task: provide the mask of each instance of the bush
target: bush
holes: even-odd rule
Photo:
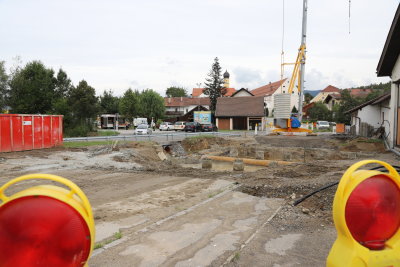
[[[90,128],[89,126],[84,124],[80,124],[72,127],[66,128],[64,131],[64,137],[86,137],[91,130],[91,126]]]

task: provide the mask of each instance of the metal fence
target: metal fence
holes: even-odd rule
[[[107,136],[84,137],[64,138],[63,140],[64,142],[81,141],[86,141],[109,140],[115,140],[136,141],[156,141],[158,139],[157,141],[178,141],[184,138],[192,136],[210,135],[217,136],[241,136],[241,133],[234,133],[212,132],[204,132],[190,133],[184,132],[186,133],[168,133],[162,134],[140,135],[129,135]]]

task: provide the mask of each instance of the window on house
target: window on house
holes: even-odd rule
[[[178,108],[175,108],[175,112],[179,111],[178,110]]]

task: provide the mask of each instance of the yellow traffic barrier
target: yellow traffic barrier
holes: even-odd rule
[[[331,250],[327,259],[327,267],[359,267],[363,266],[378,267],[400,266],[400,177],[396,170],[390,165],[384,162],[376,160],[365,160],[352,165],[344,174],[338,186],[333,205],[333,216],[335,225],[337,232],[337,238]],[[359,170],[362,166],[372,163],[380,164],[388,170],[388,174],[375,170]]]
[[[92,209],[86,196],[78,186],[69,180],[55,175],[43,174],[29,174],[14,179],[0,187],[0,244],[0,266],[6,267],[11,266],[87,266],[87,262],[94,247],[95,231]],[[39,185],[18,192],[10,196],[6,195],[5,191],[11,186],[29,180],[45,180],[59,183],[68,188],[52,185]]]

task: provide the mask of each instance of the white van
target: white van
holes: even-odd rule
[[[136,118],[133,120],[133,124],[135,128],[136,127],[141,124],[148,124],[147,118]]]

